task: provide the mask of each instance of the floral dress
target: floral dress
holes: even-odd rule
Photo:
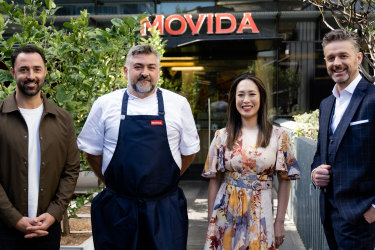
[[[225,128],[217,131],[210,147],[204,170],[202,176],[209,178],[215,178],[217,172],[223,172],[224,177],[215,200],[212,215],[210,219],[204,249],[225,250],[238,249],[242,250],[249,249],[275,249],[275,242],[273,222],[272,199],[273,174],[277,174],[286,179],[299,179],[299,168],[292,151],[288,134],[280,128],[274,126],[269,145],[265,148],[258,148],[250,146],[245,149],[242,145],[242,136],[235,142],[232,150],[226,149],[226,142],[227,134]]]

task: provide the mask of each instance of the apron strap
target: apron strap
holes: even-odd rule
[[[121,113],[122,117],[124,115],[126,116],[127,115],[127,111],[128,101],[129,96],[127,92],[128,90],[126,89],[124,94],[123,97],[122,104]]]
[[[163,116],[163,118],[165,113],[164,110],[164,105],[162,95],[162,90],[161,92],[160,88],[157,89],[158,106],[158,110],[159,116]]]
[[[162,96],[162,91],[158,88],[157,87],[157,91],[158,107],[158,112],[159,116],[163,116],[165,115],[164,108],[164,104]],[[121,115],[127,115],[127,111],[128,103],[129,96],[126,89],[124,94],[123,97],[121,112]]]

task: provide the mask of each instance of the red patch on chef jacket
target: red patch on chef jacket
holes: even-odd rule
[[[151,120],[151,125],[163,125],[163,121],[161,120]]]

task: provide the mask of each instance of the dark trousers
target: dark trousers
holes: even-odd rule
[[[36,238],[26,239],[24,238],[24,234],[13,228],[9,228],[0,226],[0,250],[59,250],[60,248],[61,228],[60,223],[55,222],[48,230],[49,234],[46,236]]]
[[[375,222],[370,224],[366,222],[364,218],[359,222],[355,224],[350,223],[344,220],[344,218],[338,212],[337,208],[333,207],[330,202],[326,199],[325,206],[325,220],[323,224],[324,229],[327,241],[330,249],[333,250],[374,250],[375,244]]]

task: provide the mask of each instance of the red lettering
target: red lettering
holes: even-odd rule
[[[206,17],[206,14],[199,14],[199,17],[196,23],[196,25],[194,25],[194,23],[192,19],[192,15],[190,14],[185,14],[184,16],[192,32],[192,35],[198,35],[201,28]]]
[[[163,121],[161,120],[151,120],[151,125],[163,125]]]
[[[141,20],[141,26],[142,24],[144,28],[140,31],[140,32],[142,36],[146,36],[147,34],[147,30],[152,27],[158,27],[156,28],[160,31],[160,35],[164,35],[164,16],[162,15],[156,15],[154,21],[152,25],[151,25],[148,17],[145,18]]]
[[[216,26],[216,34],[227,34],[232,33],[235,31],[236,25],[237,23],[235,17],[231,14],[223,13],[221,14],[215,14]],[[229,28],[223,29],[222,26],[222,20],[225,20],[223,19],[229,20],[231,25],[230,26]]]
[[[213,31],[213,14],[207,14],[207,34],[214,34]]]
[[[160,35],[164,36],[164,29],[171,35],[181,35],[185,33],[188,24],[191,30],[192,35],[199,35],[201,29],[206,19],[207,19],[207,34],[214,34],[214,16],[216,24],[215,29],[216,27],[215,34],[227,34],[234,33],[237,25],[237,21],[233,14],[227,13],[221,13],[215,14],[210,13],[206,14],[200,14],[195,24],[193,20],[191,14],[180,15],[176,14],[171,15],[166,18],[162,15],[155,15],[155,17],[152,24],[150,23],[149,16],[141,20],[141,24],[143,27],[140,32],[142,36],[146,36],[149,29],[154,27],[160,31]],[[260,33],[250,13],[243,13],[243,17],[236,33],[241,34],[246,30],[251,30],[251,33]],[[180,26],[177,30],[172,29],[173,22],[179,22]],[[225,21],[229,22],[229,27],[223,28],[224,22]]]
[[[251,18],[251,13],[245,13],[242,15],[244,15],[240,25],[236,33],[243,33],[243,30],[246,29],[251,29],[252,31],[252,33],[259,33],[259,31],[252,17]]]
[[[174,14],[167,17],[165,23],[165,28],[168,33],[172,35],[180,35],[184,33],[185,33],[187,26],[185,19],[182,16]],[[173,21],[179,21],[181,25],[181,27],[177,30],[173,30],[171,27],[171,25]]]

